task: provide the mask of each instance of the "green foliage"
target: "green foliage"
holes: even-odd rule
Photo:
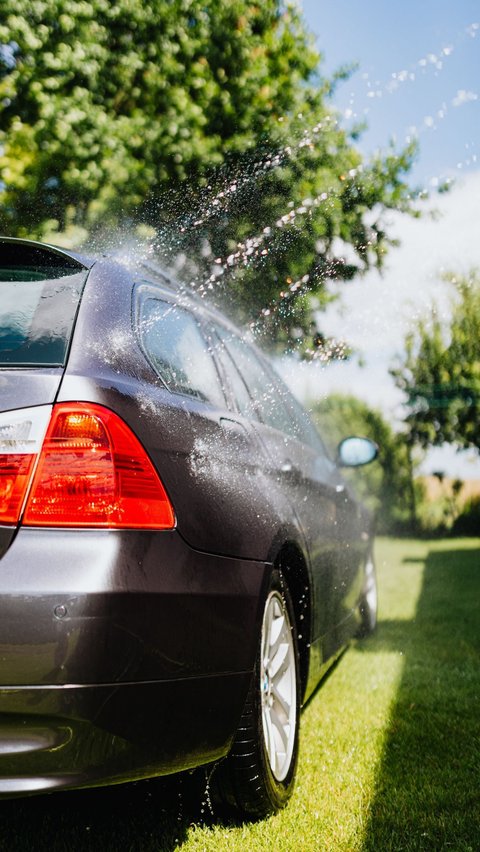
[[[415,153],[413,147],[363,163],[352,142],[359,130],[343,131],[328,101],[336,82],[350,73],[342,68],[331,82],[318,74],[320,58],[296,8],[277,0],[169,0],[2,0],[0,18],[0,230],[10,234],[54,237],[67,229],[96,236],[110,228],[139,223],[157,232],[157,245],[168,261],[184,252],[196,260],[198,275],[207,280],[218,258],[227,272],[227,286],[214,282],[217,298],[236,296],[239,314],[244,321],[256,321],[266,306],[272,307],[269,334],[286,341],[293,326],[311,335],[312,310],[307,298],[311,292],[322,293],[328,278],[348,279],[372,265],[380,265],[390,241],[381,219],[385,208],[408,209],[411,201],[404,177]]]
[[[12,221],[24,226],[37,226],[44,217],[73,205],[85,216],[85,204],[98,202],[91,219],[133,209],[187,178],[195,180],[230,152],[243,153],[264,131],[273,109],[277,116],[300,100],[297,83],[312,71],[317,60],[300,33],[280,20],[278,3],[268,0],[259,8],[239,0],[227,3],[216,0],[176,0],[172,2],[133,0],[77,2],[73,0],[9,1],[2,4],[1,40],[10,46],[15,64],[4,69],[2,96],[8,100],[1,117],[6,148],[3,167]],[[16,174],[11,172],[15,150],[25,152]],[[33,213],[31,201],[39,204]]]
[[[412,440],[425,447],[447,443],[455,444],[460,448],[475,448],[480,451],[480,431],[478,426],[480,418],[480,278],[478,272],[472,271],[467,277],[448,277],[456,289],[456,297],[452,304],[451,316],[446,322],[434,307],[428,320],[420,320],[406,338],[406,352],[403,362],[392,371],[398,385],[406,394],[409,413],[406,417]]]
[[[455,489],[455,483],[461,480],[447,480],[442,484],[442,492],[435,497],[430,496],[422,500],[417,513],[417,531],[429,536],[443,536],[452,533],[463,536],[463,532],[455,532],[456,521],[463,513],[465,507],[460,497],[460,491]],[[476,533],[480,530],[479,526]]]
[[[363,401],[351,395],[332,395],[313,405],[312,413],[320,433],[332,455],[336,456],[336,448],[342,439],[350,435],[356,435],[368,437],[377,443],[379,450],[378,461],[364,467],[344,471],[345,476],[349,478],[358,494],[377,515],[377,527],[381,532],[390,531],[400,527],[411,521],[415,510],[415,498],[408,444],[403,434],[395,433],[379,411],[371,408]]]

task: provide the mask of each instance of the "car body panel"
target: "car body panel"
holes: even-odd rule
[[[179,530],[192,547],[204,551],[255,559],[266,559],[273,538],[272,525],[291,529],[296,523],[282,489],[264,480],[265,454],[256,434],[246,420],[226,407],[216,409],[207,403],[168,391],[148,362],[136,338],[132,335],[131,280],[123,269],[117,270],[109,301],[97,296],[106,285],[105,278],[112,271],[99,263],[89,275],[78,317],[67,366],[58,395],[58,401],[90,400],[117,410],[121,407],[123,417],[149,451],[175,508]],[[87,333],[89,342],[86,349],[84,342]]]
[[[228,752],[251,678],[256,652],[256,637],[261,616],[260,603],[270,567],[264,564],[198,553],[187,546],[177,532],[96,531],[20,529],[15,542],[0,564],[0,793],[37,792],[55,787],[88,785],[167,773],[217,759]]]
[[[2,368],[0,372],[0,412],[46,404],[52,404],[56,397],[63,374],[63,368],[6,368]]]
[[[2,558],[0,578],[0,687],[38,684],[97,684],[172,679],[251,671],[254,665],[259,603],[268,567],[261,563],[196,552],[185,543],[177,531],[149,532],[145,531],[71,530],[20,528],[13,547]]]

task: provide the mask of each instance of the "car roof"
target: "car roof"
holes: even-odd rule
[[[52,253],[70,260],[74,260],[86,269],[90,269],[96,261],[96,259],[76,252],[43,242],[20,238],[4,236],[0,236],[0,244],[12,244],[29,248],[49,251]]]

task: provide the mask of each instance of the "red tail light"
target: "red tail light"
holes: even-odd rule
[[[99,405],[83,403],[62,403],[54,406],[40,453],[25,508],[23,523],[28,526],[94,527],[115,528],[172,529],[175,523],[173,509],[158,475],[144,448],[123,420],[111,411]],[[15,523],[21,510],[36,456],[32,455],[0,455],[0,522]],[[6,474],[1,466],[4,458],[6,462]],[[8,465],[14,473],[8,474]]]
[[[0,454],[0,524],[16,524],[19,518],[32,472],[35,456],[30,454],[12,454]]]
[[[51,406],[40,407],[7,412],[0,414],[0,524],[16,525],[21,515],[37,458],[40,451],[51,413]]]

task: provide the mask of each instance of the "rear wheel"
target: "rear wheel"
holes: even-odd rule
[[[293,791],[298,755],[298,739],[300,694],[297,637],[292,604],[288,589],[278,572],[274,570],[264,609],[258,655],[253,678],[237,733],[230,754],[218,769],[217,788],[222,799],[250,817],[261,818],[284,807]]]

